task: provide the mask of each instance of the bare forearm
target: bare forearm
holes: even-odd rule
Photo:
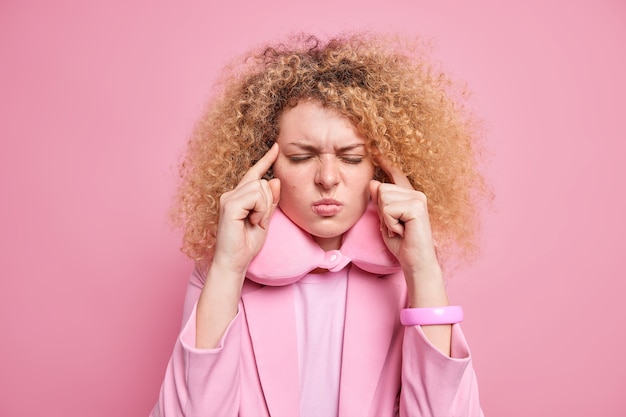
[[[239,274],[220,268],[216,265],[212,265],[207,274],[207,279],[198,301],[196,312],[196,347],[207,349],[216,347],[224,332],[237,314],[243,280],[243,274]]]
[[[261,248],[266,237],[268,222],[279,201],[280,191],[280,180],[274,179],[267,181],[262,178],[277,158],[279,153],[278,145],[274,144],[270,150],[255,164],[248,170],[235,188],[222,194],[220,198],[220,212],[214,256],[208,272],[206,281],[199,298],[196,313],[196,348],[213,348],[217,346],[226,329],[237,314],[240,297],[247,266]]]
[[[409,298],[409,307],[414,308],[423,308],[448,306],[449,302],[445,285],[440,268],[436,267],[429,271],[405,271],[405,275],[407,279]],[[446,325],[428,325],[422,326],[422,330],[429,341],[443,353],[450,357],[451,353],[451,341],[452,325],[444,324]]]

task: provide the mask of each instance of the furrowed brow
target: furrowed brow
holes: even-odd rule
[[[293,142],[289,144],[299,148],[305,151],[312,152],[319,152],[320,150],[319,148],[305,143],[297,142]],[[350,145],[344,146],[336,149],[337,152],[342,153],[348,152],[360,148],[365,148],[365,144],[361,143],[358,143]]]
[[[365,149],[365,144],[359,143],[357,144],[350,145],[343,147],[337,149],[337,150],[339,153],[343,153],[358,149],[360,148]]]

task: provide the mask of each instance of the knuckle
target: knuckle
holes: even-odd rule
[[[233,193],[233,190],[229,190],[231,191],[227,191],[221,194],[219,198],[220,205],[224,205],[225,204],[230,200]]]
[[[414,207],[422,213],[427,213],[428,211],[428,205],[427,201],[426,196],[422,194],[422,195],[414,199]]]
[[[223,211],[229,211],[231,208],[233,204],[233,199],[232,199],[230,194],[228,195],[227,196],[225,192],[220,198],[220,206]]]
[[[422,204],[427,204],[428,200],[428,199],[425,193],[424,193],[420,191],[417,190],[413,191],[413,200]]]

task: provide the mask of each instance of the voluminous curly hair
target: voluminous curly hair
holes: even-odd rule
[[[316,37],[301,34],[293,36],[283,43],[257,48],[227,66],[208,105],[190,137],[180,168],[181,180],[173,209],[174,220],[184,231],[182,251],[197,262],[206,263],[212,256],[215,244],[221,194],[234,188],[246,171],[268,151],[278,135],[278,120],[281,112],[304,99],[315,100],[347,117],[366,140],[366,146],[375,161],[377,155],[383,155],[402,169],[415,188],[427,195],[430,218],[439,256],[469,259],[475,254],[480,199],[487,194],[478,163],[480,136],[479,125],[463,104],[466,97],[464,88],[456,85],[430,62],[427,48],[421,40],[361,33],[341,36],[324,41]],[[378,167],[375,177],[382,181],[389,181]]]

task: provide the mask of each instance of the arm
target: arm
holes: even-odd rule
[[[400,406],[400,416],[415,416],[426,417],[447,416],[482,417],[475,375],[471,363],[469,348],[458,324],[447,325],[409,326],[405,328],[402,350],[402,368]],[[382,184],[377,181],[371,181],[370,190],[373,201],[377,202],[381,223],[381,231],[387,246],[400,262],[407,284],[409,307],[414,308],[448,306],[448,299],[442,272],[436,254],[428,215],[427,200],[424,194],[413,189],[410,183],[400,170],[381,160],[382,167],[395,184]]]
[[[196,313],[196,348],[214,348],[237,313],[246,271],[250,262],[263,246],[267,232],[266,227],[272,214],[278,203],[280,192],[280,183],[278,179],[268,181],[260,179],[271,166],[278,155],[278,145],[275,144],[244,176],[236,188],[223,194],[220,199],[220,220],[218,225],[217,238],[214,257],[208,271],[206,281],[199,298]]]
[[[220,220],[218,226],[215,253],[204,280],[200,271],[195,270],[189,285],[185,302],[185,323],[176,344],[167,369],[158,402],[153,411],[152,417],[170,417],[192,415],[223,416],[236,416],[239,411],[241,328],[240,297],[248,265],[261,248],[265,240],[269,219],[278,202],[281,183],[277,180],[266,181],[261,179],[278,155],[278,146],[274,145],[244,176],[236,188],[223,194],[220,199]]]
[[[406,281],[410,308],[431,307],[441,307],[449,305],[444,279],[436,254],[428,213],[427,199],[424,194],[413,189],[409,181],[398,168],[391,166],[386,160],[380,160],[381,166],[392,180],[394,184],[385,184],[372,180],[370,184],[370,193],[378,208],[383,238],[390,251],[396,256],[402,267]],[[446,355],[450,356],[451,325],[423,326],[423,331],[429,341]]]
[[[183,326],[174,348],[168,364],[157,403],[151,413],[150,417],[181,417],[190,415],[225,416],[234,416],[238,415],[239,393],[239,348],[241,344],[241,318],[237,315],[226,329],[222,338],[215,349],[199,349],[195,348],[196,332],[196,306],[205,278],[196,267],[190,279],[185,297]]]
[[[471,355],[466,341],[459,324],[451,325],[451,358],[443,354],[428,339],[422,326],[409,326],[405,328],[405,334],[403,342],[402,389],[400,397],[400,416],[406,416],[435,417],[439,416],[482,417],[483,413],[480,407],[478,386],[475,373],[471,361]]]

